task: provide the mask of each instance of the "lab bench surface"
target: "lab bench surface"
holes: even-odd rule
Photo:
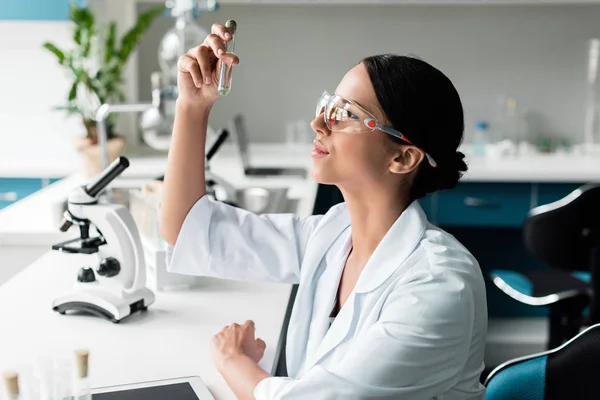
[[[29,195],[0,211],[0,252],[2,246],[48,245],[64,239],[64,235],[58,230],[61,214],[60,208],[71,190],[89,180],[77,173],[72,173],[63,179],[43,189]],[[245,176],[239,158],[233,149],[225,147],[223,152],[216,155],[210,163],[211,172],[226,180],[236,188],[240,188],[256,186],[268,188],[285,187],[289,188],[288,197],[297,201],[296,213],[301,216],[311,215],[317,186],[310,178],[278,177],[259,177],[251,178]],[[166,166],[166,155],[146,157],[130,158],[130,166],[114,183],[113,187],[139,187],[148,181],[164,174]],[[256,165],[284,167],[310,167],[310,149],[302,149],[292,152],[288,151],[284,152],[281,146],[251,147],[251,155]]]
[[[268,372],[274,371],[279,354],[282,332],[291,291],[291,285],[245,283],[205,278],[194,291],[158,292],[155,301],[146,312],[134,314],[117,325],[97,317],[78,315],[61,315],[51,309],[52,300],[71,289],[77,269],[89,261],[90,256],[48,252],[0,288],[0,318],[3,327],[0,345],[0,371],[15,368],[32,367],[44,357],[57,358],[70,357],[76,348],[90,349],[90,381],[94,387],[196,375],[200,376],[217,400],[236,398],[213,366],[210,350],[212,336],[233,322],[241,323],[250,318],[256,322],[256,334],[266,342],[266,352],[259,365]]]

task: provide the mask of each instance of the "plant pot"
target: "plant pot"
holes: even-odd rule
[[[93,144],[91,140],[87,138],[82,138],[77,140],[77,149],[81,156],[83,164],[82,172],[85,177],[89,178],[97,176],[103,170],[102,163],[102,157],[99,144]],[[118,137],[116,138],[108,139],[109,162],[111,162],[123,154],[126,143],[125,139]]]

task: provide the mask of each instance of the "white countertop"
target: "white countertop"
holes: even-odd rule
[[[462,181],[501,182],[600,182],[600,157],[560,154],[538,154],[525,156],[498,158],[486,158],[467,156],[468,171]],[[69,176],[77,172],[80,168],[79,160],[69,157],[44,158],[8,157],[0,157],[0,177],[23,177],[52,178]],[[254,143],[249,146],[254,164],[267,165],[286,165],[295,166],[301,164],[310,167],[310,144],[297,146],[293,150],[283,144]],[[166,163],[166,154],[146,156],[135,152],[127,156],[132,160],[136,160],[122,176],[128,178],[145,177],[163,174]],[[232,144],[228,142],[217,154],[212,164],[222,166],[228,162],[233,162],[227,169],[239,178],[243,178],[237,153]]]
[[[194,291],[170,292],[157,292],[155,303],[149,307],[147,312],[135,314],[117,325],[96,317],[57,314],[51,308],[52,300],[69,290],[76,272],[90,256],[49,252],[5,284],[0,287],[0,319],[2,326],[0,345],[0,371],[34,365],[40,357],[69,357],[76,348],[90,349],[90,380],[93,387],[198,375],[209,388],[217,400],[235,398],[213,366],[210,350],[211,337],[226,325],[251,319],[255,321],[257,335],[267,343],[266,352],[259,366],[271,373],[274,368],[291,288],[289,285],[253,284],[205,278],[201,286]]]
[[[480,158],[474,157],[466,158],[469,170],[461,180],[465,181],[498,182],[533,182],[566,183],[570,182],[579,183],[600,182],[600,157],[564,155],[558,154],[541,154],[529,156],[496,159],[492,158]]]
[[[44,246],[63,240],[73,235],[73,232],[63,233],[57,229],[62,213],[62,205],[71,190],[88,181],[79,174],[71,174],[66,178],[0,211],[0,246],[28,246],[33,245]],[[210,164],[211,172],[227,180],[236,188],[256,186],[268,188],[281,187],[289,188],[288,197],[298,200],[297,216],[311,216],[316,196],[317,184],[309,178],[277,177],[249,178],[245,177],[238,156],[227,149],[222,153],[218,153]],[[166,163],[166,157],[130,158],[130,166],[114,183],[114,187],[139,187],[146,182],[164,174]],[[255,159],[261,159],[260,166],[281,166],[310,167],[310,152],[283,152],[281,146],[267,147],[255,148],[252,153]]]

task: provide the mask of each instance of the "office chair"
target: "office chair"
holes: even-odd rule
[[[507,362],[494,369],[487,378],[484,384],[486,388],[486,400],[596,400],[600,398],[600,381],[597,377],[600,366],[600,323],[586,329],[567,342],[557,348],[540,353],[515,359]]]
[[[529,271],[495,270],[490,273],[493,282],[500,290],[519,302],[533,306],[549,306],[549,333],[548,350],[557,347],[577,334],[584,323],[588,325],[600,323],[599,305],[600,283],[599,266],[600,268],[600,185],[584,185],[558,201],[533,208],[528,214],[523,231],[525,245],[529,252],[552,268]],[[589,321],[584,321],[583,312],[589,306]]]

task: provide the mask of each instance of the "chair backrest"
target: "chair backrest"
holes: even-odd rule
[[[595,400],[600,399],[600,380],[598,376],[600,369],[600,323],[586,329],[569,341],[557,348],[544,352],[509,361],[496,368],[486,379],[486,400]]]
[[[590,185],[583,186],[565,197],[555,202],[533,208],[529,213],[523,228],[524,239],[525,245],[530,252],[550,266],[570,271],[574,270],[585,271],[590,269],[590,254],[593,247],[598,245],[598,234],[600,230],[600,185]],[[586,232],[595,232],[597,238],[586,237]]]

